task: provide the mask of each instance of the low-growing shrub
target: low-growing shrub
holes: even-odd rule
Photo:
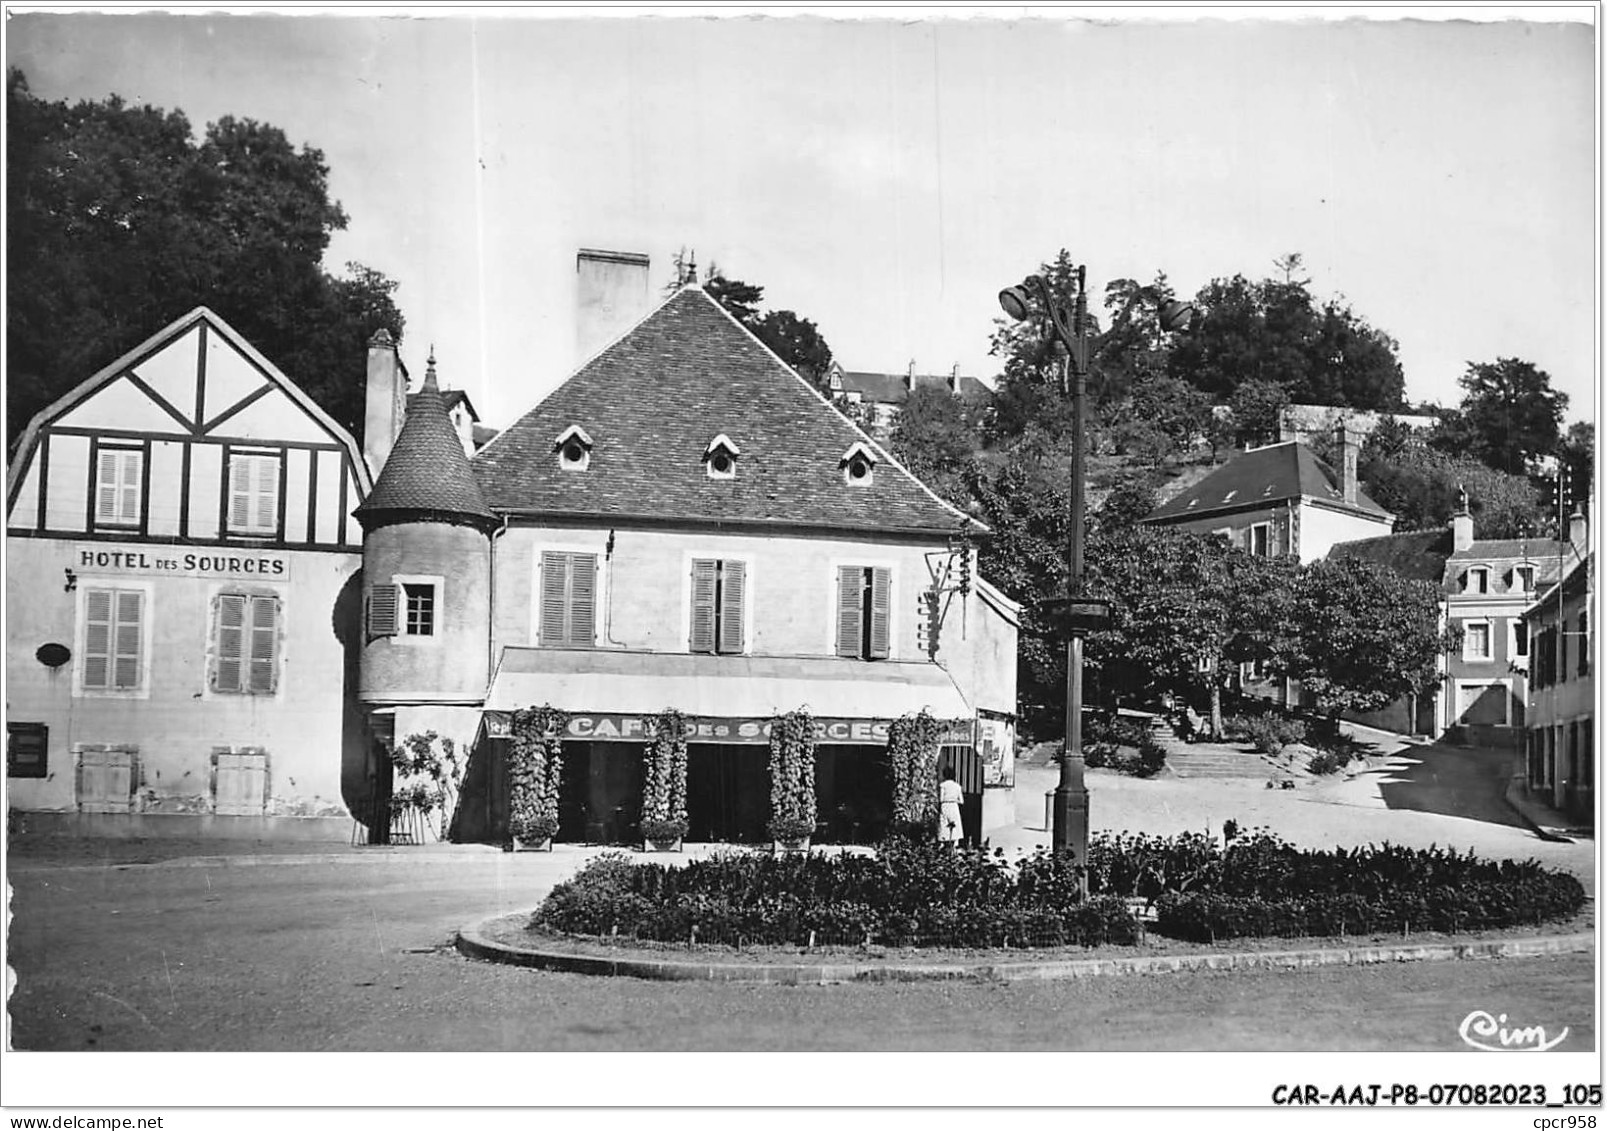
[[[1348,752],[1329,750],[1320,750],[1308,760],[1307,768],[1311,773],[1319,775],[1331,775],[1344,769],[1352,759]]]
[[[1166,748],[1157,741],[1150,727],[1134,720],[1090,714],[1085,722],[1082,745],[1085,764],[1090,768],[1103,768],[1138,777],[1151,777],[1165,766]]]
[[[1306,735],[1306,726],[1301,721],[1270,713],[1265,715],[1247,717],[1243,719],[1241,728],[1246,740],[1251,742],[1259,752],[1276,755],[1288,744],[1302,741]]]

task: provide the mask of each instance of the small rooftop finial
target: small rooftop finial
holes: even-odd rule
[[[697,283],[697,268],[694,249],[689,255],[687,263],[687,275],[682,285],[692,285]]]
[[[438,385],[435,367],[436,363],[433,344],[431,344],[427,360],[426,374],[424,379],[423,388],[438,390]]]

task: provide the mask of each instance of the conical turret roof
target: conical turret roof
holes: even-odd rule
[[[354,512],[366,530],[400,522],[431,521],[479,526],[489,529],[499,521],[487,507],[437,384],[433,349],[421,390],[409,400],[405,423],[367,500]]]

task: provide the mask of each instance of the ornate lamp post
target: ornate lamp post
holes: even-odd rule
[[[1055,851],[1070,850],[1078,863],[1086,863],[1089,831],[1089,797],[1085,782],[1085,764],[1082,747],[1083,636],[1104,626],[1109,620],[1109,603],[1083,594],[1085,487],[1085,401],[1091,339],[1088,322],[1085,265],[1078,265],[1073,276],[1075,295],[1071,309],[1058,305],[1046,279],[1036,274],[998,294],[1004,313],[1017,322],[1047,313],[1057,338],[1066,349],[1068,382],[1072,405],[1072,455],[1067,593],[1063,599],[1048,603],[1063,608],[1070,627],[1067,662],[1067,702],[1065,743],[1053,805],[1052,844]],[[1186,329],[1196,313],[1193,305],[1173,300],[1160,306],[1160,325],[1166,331]]]

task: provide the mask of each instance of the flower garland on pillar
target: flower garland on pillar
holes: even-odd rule
[[[511,836],[523,841],[541,841],[550,839],[558,829],[558,803],[562,769],[562,745],[570,715],[548,704],[514,711],[511,722],[512,737],[509,764],[510,806],[509,829]]]
[[[785,842],[802,841],[813,834],[817,818],[817,805],[815,791],[815,725],[809,710],[800,708],[772,719],[769,744],[770,758],[771,797],[769,831],[773,840]]]
[[[918,836],[928,835],[938,815],[937,764],[940,741],[945,727],[924,709],[917,714],[904,716],[890,723],[888,748],[893,776],[893,814],[895,830]]]
[[[688,827],[687,802],[687,738],[691,729],[684,713],[668,707],[656,716],[644,720],[649,742],[644,752],[644,777],[641,831],[645,840],[651,842],[677,841],[685,837]]]

